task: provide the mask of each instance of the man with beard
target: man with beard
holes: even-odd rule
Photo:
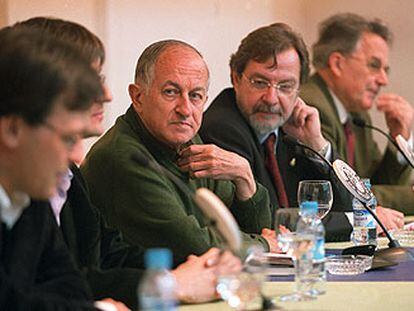
[[[273,204],[278,207],[290,207],[297,206],[296,195],[299,181],[306,179],[330,179],[334,190],[334,202],[332,210],[324,220],[327,230],[327,240],[348,240],[352,228],[344,212],[351,209],[351,199],[346,190],[332,179],[328,168],[313,156],[296,147],[284,142],[283,137],[290,135],[317,151],[329,160],[334,157],[330,143],[322,136],[318,111],[304,103],[298,96],[299,87],[307,77],[309,70],[308,52],[301,37],[285,24],[277,23],[255,30],[243,39],[236,53],[232,55],[230,60],[232,88],[223,90],[212,103],[205,115],[200,133],[203,140],[207,143],[213,143],[223,148],[237,153],[248,160],[255,176],[256,180],[267,187]]]

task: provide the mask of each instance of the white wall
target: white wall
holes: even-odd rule
[[[209,66],[211,73],[210,100],[215,97],[223,87],[230,85],[228,61],[231,53],[237,49],[240,39],[253,29],[259,26],[273,22],[277,8],[277,2],[266,0],[219,0],[213,1],[175,0],[129,1],[107,1],[107,46],[110,60],[107,65],[108,76],[114,95],[114,101],[108,110],[111,117],[123,113],[130,102],[126,90],[128,84],[132,82],[135,64],[138,57],[145,47],[154,42],[163,39],[171,38],[183,40],[195,46],[204,56]]]
[[[138,56],[148,44],[162,39],[173,38],[187,41],[199,49],[205,57],[210,67],[211,73],[210,102],[222,88],[230,85],[228,63],[230,54],[235,51],[242,37],[257,27],[277,21],[286,22],[302,34],[309,47],[316,40],[317,23],[333,13],[349,11],[368,16],[377,16],[387,21],[396,34],[396,40],[390,56],[391,70],[391,82],[388,90],[398,93],[414,103],[414,90],[412,86],[414,62],[411,57],[414,53],[414,40],[410,37],[414,30],[414,20],[411,15],[414,10],[414,1],[406,0],[242,0],[99,0],[0,0],[0,27],[37,15],[54,16],[79,22],[87,27],[101,38],[106,46],[108,56],[104,70],[114,95],[113,103],[109,104],[105,123],[107,128],[112,125],[116,117],[124,112],[129,104],[127,85],[132,82],[135,63]],[[384,121],[381,115],[374,112],[375,123],[384,126]]]

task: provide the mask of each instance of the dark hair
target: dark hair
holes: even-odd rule
[[[389,28],[379,19],[368,20],[356,14],[350,13],[340,13],[330,17],[321,23],[319,27],[319,39],[313,46],[313,64],[315,68],[323,68],[327,66],[329,57],[333,52],[339,52],[344,55],[349,55],[355,50],[356,46],[364,32],[372,33],[379,36],[390,46],[392,43],[393,36]]]
[[[154,70],[155,64],[158,59],[164,51],[170,47],[179,46],[191,49],[203,59],[203,57],[199,51],[188,43],[178,40],[169,39],[153,43],[145,49],[138,59],[135,71],[135,82],[140,82],[147,86],[148,86],[152,83],[154,76]],[[207,64],[206,66],[207,71],[209,75]]]
[[[265,62],[272,56],[274,60],[274,66],[277,66],[276,55],[291,48],[295,49],[299,56],[301,68],[300,71],[300,82],[303,83],[307,78],[309,74],[309,56],[304,42],[301,36],[295,32],[287,25],[283,23],[275,23],[255,30],[242,40],[237,52],[231,55],[230,64],[231,70],[241,76],[248,62],[252,60],[259,62]]]
[[[27,27],[31,29],[36,29],[49,35],[55,38],[69,43],[82,54],[82,55],[90,64],[98,60],[99,60],[101,65],[105,62],[105,52],[103,44],[98,37],[83,26],[77,23],[60,19],[48,17],[35,17],[24,21],[16,23],[13,27]]]
[[[21,116],[29,125],[37,125],[45,121],[54,106],[58,104],[71,111],[80,111],[87,110],[92,104],[93,100],[102,94],[102,87],[98,75],[78,52],[69,45],[49,37],[37,31],[28,29],[9,27],[0,31],[0,117],[11,115]]]

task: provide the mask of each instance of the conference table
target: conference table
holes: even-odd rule
[[[327,275],[328,281],[326,285],[326,294],[319,296],[316,300],[301,302],[279,302],[275,300],[278,307],[282,310],[390,310],[394,311],[407,310],[414,310],[414,261],[407,261],[394,266],[378,270],[368,271],[363,274],[354,276],[341,276]],[[272,281],[264,283],[263,293],[271,297],[275,297],[291,293],[293,288],[293,276],[285,277],[272,277]],[[232,310],[225,302],[220,301],[210,303],[194,305],[184,305],[179,307],[179,311]],[[341,249],[352,246],[348,241],[344,243],[326,243],[327,253],[331,252],[336,253]],[[386,238],[378,238],[379,249],[386,247],[387,243]],[[409,247],[410,253],[414,254],[414,244],[412,245],[403,245]],[[249,310],[258,310],[259,302]]]

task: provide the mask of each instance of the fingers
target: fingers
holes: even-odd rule
[[[398,211],[380,206],[378,206],[376,210],[378,216],[383,223],[387,230],[392,230],[402,228],[404,225],[404,214]]]

